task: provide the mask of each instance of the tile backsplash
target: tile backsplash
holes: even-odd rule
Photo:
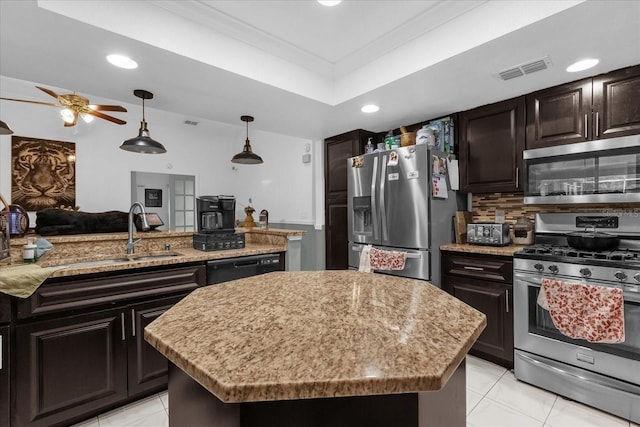
[[[495,222],[495,210],[503,210],[505,213],[505,221],[513,224],[518,217],[525,216],[533,222],[535,213],[570,212],[603,212],[612,211],[616,212],[633,210],[640,213],[640,203],[598,204],[576,204],[554,205],[524,205],[524,195],[520,193],[491,193],[489,194],[473,194],[472,199],[472,213],[474,222]]]

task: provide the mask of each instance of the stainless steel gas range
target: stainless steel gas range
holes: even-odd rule
[[[612,213],[574,213],[536,214],[535,244],[514,253],[514,374],[518,379],[635,422],[640,423],[640,211],[629,210]],[[620,343],[596,343],[581,339],[569,338],[556,328],[548,311],[539,306],[537,302],[544,277],[569,282],[622,289],[624,304],[625,341]],[[568,245],[567,234],[584,230],[589,223],[607,229],[603,231],[619,236],[619,245],[615,250],[599,251],[578,250]]]

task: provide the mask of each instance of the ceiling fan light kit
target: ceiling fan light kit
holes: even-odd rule
[[[36,86],[40,90],[57,99],[58,104],[46,102],[17,99],[0,97],[0,99],[42,105],[58,107],[64,108],[61,112],[65,127],[76,126],[78,116],[83,117],[84,121],[88,123],[92,121],[94,116],[121,125],[126,124],[126,121],[99,112],[104,111],[127,112],[126,108],[116,105],[90,105],[88,99],[74,93],[59,95],[52,90],[44,87]]]
[[[145,90],[137,89],[133,91],[135,96],[142,99],[142,109],[143,115],[139,131],[138,136],[127,140],[121,144],[120,148],[126,151],[149,154],[156,154],[167,153],[165,147],[160,143],[152,139],[145,120],[144,103],[145,99],[152,99],[154,95],[150,92]]]
[[[263,163],[262,158],[256,154],[252,152],[250,141],[248,137],[248,123],[253,121],[254,119],[252,116],[244,115],[240,117],[242,121],[246,122],[247,135],[243,149],[243,151],[233,156],[231,160],[232,163],[245,164],[259,164]]]

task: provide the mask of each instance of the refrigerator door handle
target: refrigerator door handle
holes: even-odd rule
[[[385,201],[385,187],[386,177],[387,157],[385,153],[382,159],[381,171],[380,178],[380,201],[381,219],[382,237],[382,241],[384,242],[388,241],[389,237],[388,238],[387,219]]]
[[[378,158],[376,155],[373,160],[373,169],[371,185],[371,207],[373,227],[373,237],[376,241],[378,238],[378,217],[377,202],[376,197],[377,193],[376,189],[377,185],[377,176],[378,162]]]

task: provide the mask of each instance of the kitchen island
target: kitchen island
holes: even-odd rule
[[[319,271],[315,272],[278,272],[201,288],[193,292],[145,328],[145,339],[171,362],[169,375],[170,425],[271,426],[388,426],[465,425],[465,355],[487,323],[483,314],[424,281],[350,271]]]

